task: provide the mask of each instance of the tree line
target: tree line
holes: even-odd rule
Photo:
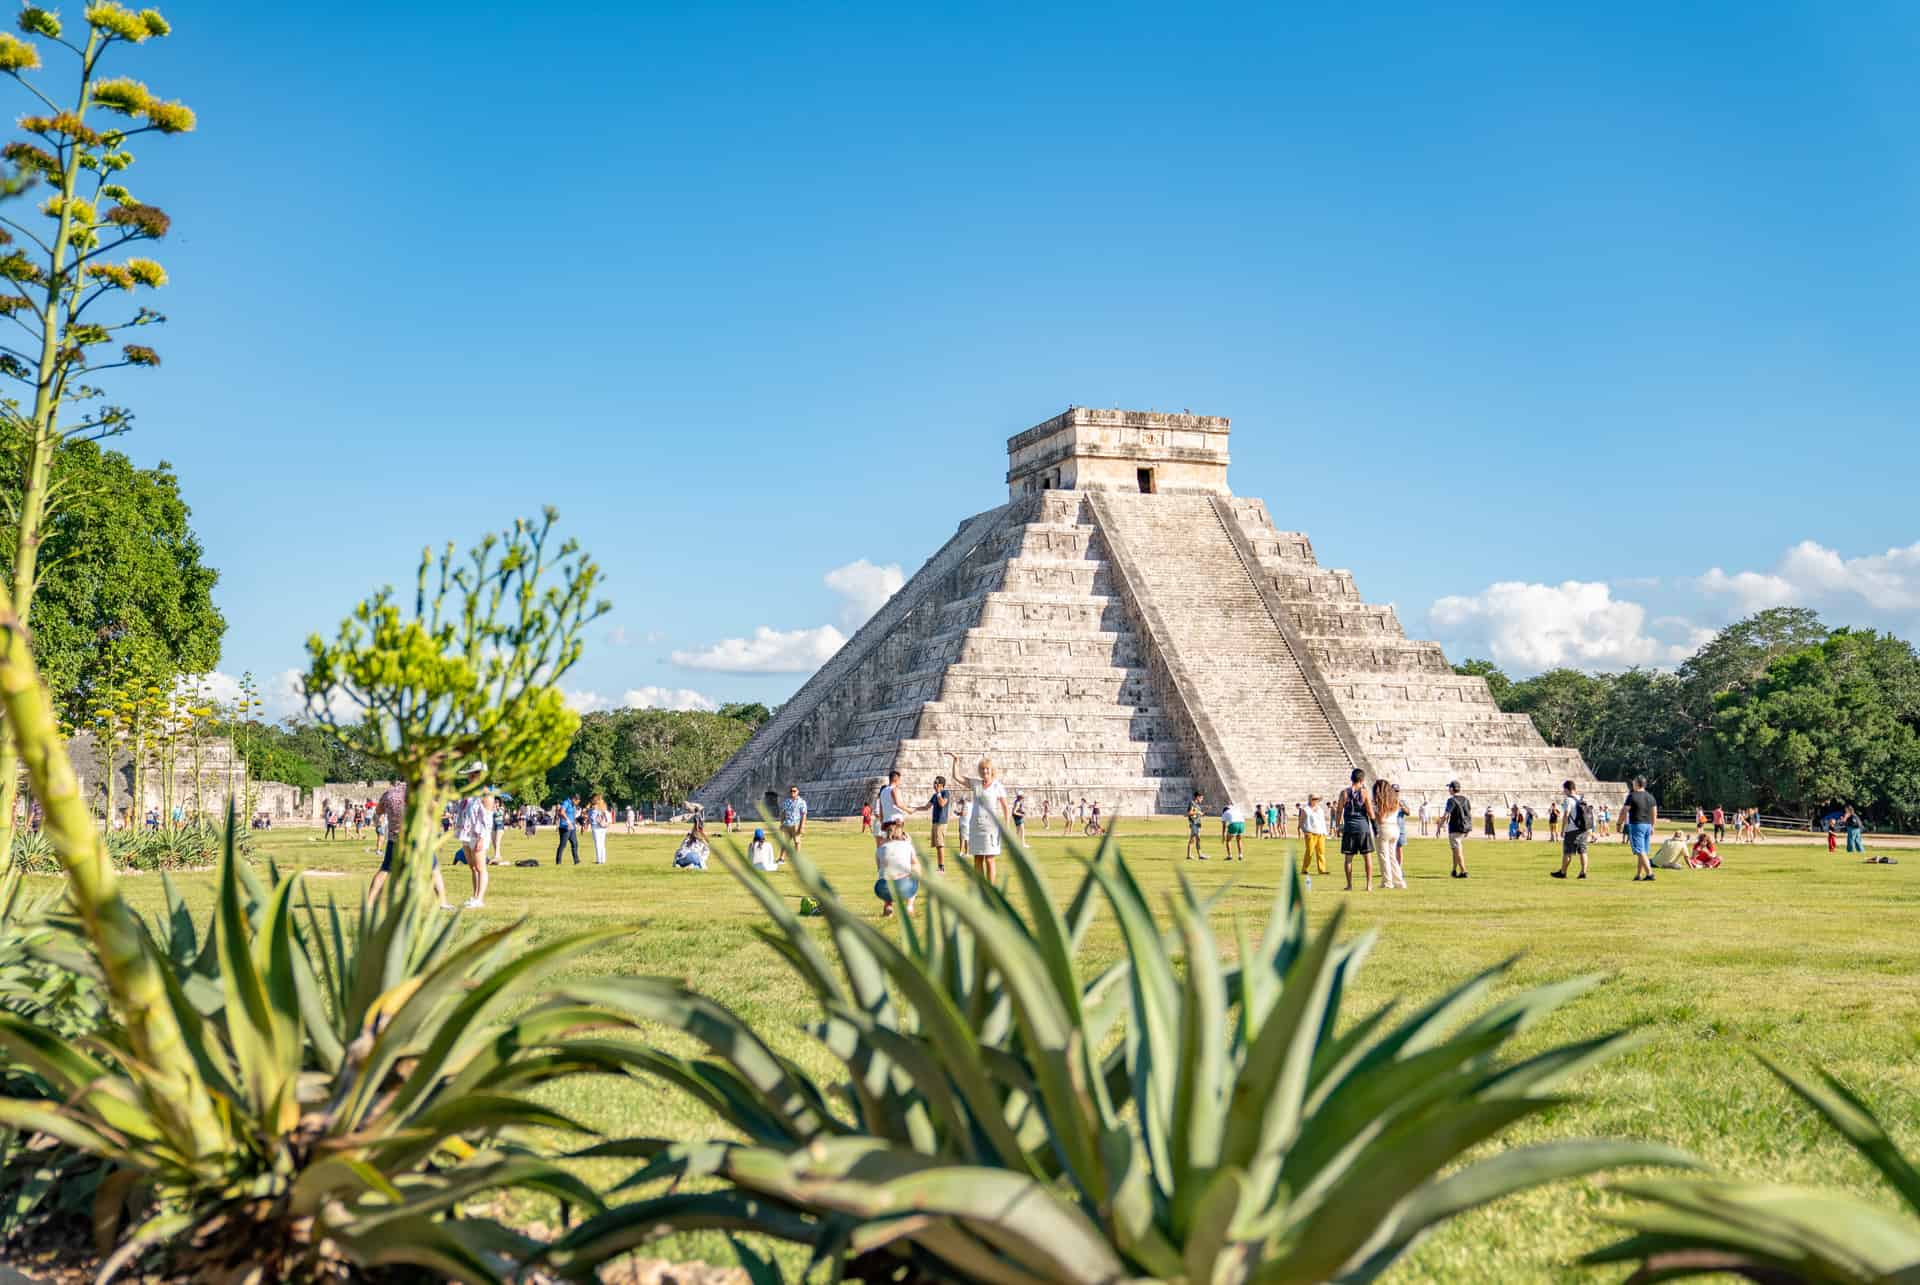
[[[1500,709],[1528,714],[1549,743],[1578,748],[1600,779],[1623,780],[1643,774],[1666,807],[1758,805],[1770,814],[1816,817],[1832,806],[1851,805],[1876,823],[1907,829],[1920,822],[1920,656],[1906,639],[1870,630],[1829,629],[1812,609],[1785,607],[1761,611],[1724,628],[1672,672],[1640,668],[1596,675],[1561,667],[1517,682],[1487,660],[1467,660],[1454,670],[1485,677]]]

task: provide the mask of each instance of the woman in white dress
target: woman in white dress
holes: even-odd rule
[[[953,779],[972,792],[972,805],[967,810],[966,844],[974,861],[976,870],[990,883],[996,882],[998,856],[1001,846],[1001,822],[1012,823],[1006,786],[999,780],[992,760],[985,756],[978,761],[978,776],[968,777],[960,768],[958,755],[949,753]]]

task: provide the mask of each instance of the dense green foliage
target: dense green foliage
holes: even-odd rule
[[[1831,805],[1849,805],[1882,823],[1908,828],[1920,821],[1920,658],[1910,643],[1889,635],[1843,630],[1830,634],[1811,610],[1775,607],[1724,628],[1672,673],[1639,669],[1599,674],[1559,668],[1517,682],[1485,660],[1468,660],[1455,671],[1482,675],[1503,710],[1528,713],[1550,743],[1578,748],[1600,778],[1617,781],[1644,774],[1658,797],[1669,806],[1761,806],[1771,812],[1813,817]]]
[[[61,500],[48,519],[39,557],[40,588],[33,604],[33,651],[63,717],[77,725],[85,724],[91,704],[111,688],[140,678],[170,686],[175,675],[208,671],[218,662],[225,621],[211,599],[219,574],[206,564],[175,474],[165,462],[152,469],[136,468],[126,456],[84,439],[62,443],[54,455],[53,481]],[[13,531],[0,534],[0,576],[12,576]],[[21,468],[22,451],[15,446],[0,455],[10,473]],[[0,430],[17,437],[20,430],[0,418]],[[0,490],[18,490],[18,478],[8,477]]]
[[[768,715],[766,706],[728,705],[719,712],[647,710],[619,710],[586,714],[564,759],[546,774],[547,797],[603,795],[616,804],[662,802],[675,806],[723,765]]]

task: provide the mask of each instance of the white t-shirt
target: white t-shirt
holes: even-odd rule
[[[770,841],[761,840],[748,843],[748,854],[750,863],[754,868],[764,871],[776,871],[779,866],[779,851]]]
[[[1244,824],[1244,815],[1238,805],[1233,803],[1229,803],[1223,808],[1222,819],[1226,824]]]
[[[996,817],[999,807],[1008,798],[1005,783],[997,779],[992,782],[974,784],[972,805],[968,812],[969,828],[969,845],[974,851],[989,854],[997,853],[1000,837]]]
[[[1328,832],[1325,814],[1319,807],[1310,807],[1305,810],[1303,822],[1304,832],[1310,834],[1324,835]]]
[[[890,784],[880,790],[878,798],[878,813],[882,824],[894,820],[903,820],[907,817],[904,808],[897,799],[895,787]]]
[[[910,839],[889,840],[877,846],[876,854],[876,865],[880,876],[898,882],[913,876],[914,850]]]

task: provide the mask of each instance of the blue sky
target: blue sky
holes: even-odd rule
[[[198,133],[142,145],[134,190],[172,212],[163,367],[120,388],[141,419],[125,450],[180,471],[231,623],[221,670],[280,675],[369,588],[408,577],[421,544],[471,537],[550,502],[605,566],[616,609],[569,683],[590,703],[784,698],[805,675],[711,668],[806,663],[963,519],[1003,498],[1004,438],[1072,403],[1221,413],[1234,419],[1233,479],[1420,634],[1515,668],[1669,663],[1696,635],[1767,601],[1793,601],[1913,636],[1920,614],[1920,527],[1913,504],[1920,383],[1919,9],[1850,4],[842,6],[164,5],[176,34],[117,65],[199,110]]]

